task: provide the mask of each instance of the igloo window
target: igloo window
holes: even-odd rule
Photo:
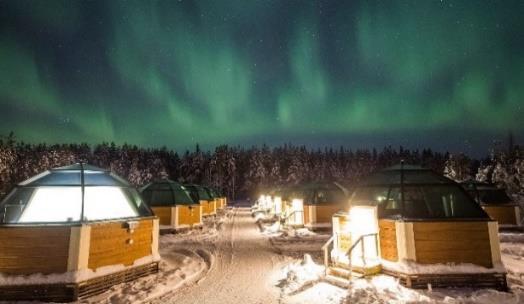
[[[21,187],[12,192],[0,206],[0,223],[10,224],[23,223],[48,223],[71,222],[79,222],[82,211],[82,196],[81,187],[55,186],[45,187]],[[143,202],[135,189],[104,186],[85,187],[84,200],[84,221],[92,221],[125,218],[151,215],[150,210]]]
[[[80,220],[82,210],[81,187],[41,187],[36,189],[28,202],[21,212],[20,217],[17,222],[24,223],[59,222],[76,222]],[[138,212],[121,188],[113,187],[85,187],[84,200],[84,219],[89,221],[133,217],[139,216]]]

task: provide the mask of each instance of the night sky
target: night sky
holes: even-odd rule
[[[10,1],[0,0],[0,133],[14,132],[18,138],[30,142],[126,142],[148,147],[165,146],[178,149],[193,148],[196,142],[207,148],[220,144],[279,144],[287,142],[315,147],[340,144],[353,148],[387,145],[455,150],[485,154],[495,139],[504,140],[511,130],[519,142],[524,138],[524,2],[520,1],[239,1]]]

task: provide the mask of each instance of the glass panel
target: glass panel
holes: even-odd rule
[[[151,204],[152,191],[151,189],[147,189],[143,191],[142,192],[141,194],[146,203],[149,205]]]
[[[95,173],[88,173],[84,174],[84,184],[87,186],[126,186],[126,184],[122,184],[119,180],[108,174],[101,172],[97,172]]]
[[[26,188],[19,189],[10,197],[2,207],[3,213],[2,217],[5,223],[34,223],[57,222],[76,222],[80,220],[81,208],[81,187],[59,187],[52,187]],[[86,187],[84,198],[85,205],[84,216],[86,221],[134,217],[141,215],[151,215],[149,208],[142,201],[136,190],[114,187],[99,186],[101,187]]]
[[[153,214],[151,210],[147,204],[143,201],[141,196],[136,189],[132,188],[121,188],[124,193],[130,198],[132,203],[134,202],[134,206],[136,207],[139,216],[152,216]]]
[[[198,187],[197,189],[199,200],[210,200],[212,199],[209,195],[208,193],[204,188]]]
[[[425,187],[423,190],[426,198],[429,216],[427,217],[438,218],[486,218],[485,214],[479,206],[458,187],[452,186],[442,186],[438,187]]]
[[[389,187],[362,187],[356,189],[353,194],[350,200],[351,205],[369,205],[374,206],[378,205],[383,204],[387,197],[388,193]]]
[[[162,190],[153,190],[151,196],[150,205],[153,206],[171,205],[174,204],[173,197],[171,190],[166,190],[168,191]]]
[[[495,189],[491,190],[479,190],[479,195],[481,203],[488,204],[511,204],[512,202],[511,198],[509,197],[503,189]]]
[[[195,203],[199,201],[199,197],[197,189],[193,186],[188,186],[184,187],[186,188],[188,193]]]
[[[79,221],[81,212],[81,187],[40,187],[35,190],[33,195],[30,200],[29,204],[24,209],[18,222],[22,223],[39,222],[64,222]]]
[[[87,221],[96,220],[111,219],[122,218],[135,217],[139,215],[133,204],[124,193],[121,188],[113,187],[85,187],[85,209],[84,216]]]
[[[35,188],[15,188],[6,198],[0,206],[0,223],[14,223],[18,222],[23,210],[26,206],[32,195]]]
[[[318,204],[328,204],[341,203],[347,200],[347,199],[343,192],[339,190],[317,190],[315,198],[315,202]]]
[[[181,189],[175,189],[174,191],[176,202],[176,203],[187,204],[192,204],[193,202],[193,201],[186,191],[180,188]]]
[[[80,185],[81,181],[80,177],[80,173],[77,171],[65,171],[61,172],[53,172],[38,179],[29,184],[31,185]]]

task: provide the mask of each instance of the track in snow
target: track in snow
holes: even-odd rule
[[[232,219],[226,222],[223,230],[212,244],[201,244],[203,249],[208,250],[213,246],[214,258],[210,260],[210,269],[207,275],[194,284],[184,287],[151,302],[152,303],[174,303],[178,304],[191,303],[204,303],[208,304],[217,303],[279,303],[280,291],[275,285],[274,269],[278,269],[286,262],[288,258],[275,253],[268,239],[261,234],[249,210],[237,208],[234,212]]]

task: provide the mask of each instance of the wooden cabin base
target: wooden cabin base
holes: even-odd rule
[[[327,223],[307,223],[303,226],[306,228],[313,231],[330,231],[332,230],[332,226],[331,222]]]
[[[76,283],[64,283],[41,285],[31,284],[33,285],[14,285],[0,286],[0,299],[6,301],[14,301],[23,300],[28,301],[69,302],[99,294],[104,292],[116,285],[132,281],[138,278],[153,274],[158,272],[158,262],[154,262],[149,264],[134,267],[118,272]]]
[[[427,289],[429,283],[434,288],[465,287],[476,288],[493,288],[502,291],[507,291],[508,289],[505,273],[474,273],[468,274],[464,273],[446,274],[409,274],[383,269],[382,268],[382,273],[398,278],[400,283],[405,287],[417,289]]]
[[[498,222],[499,226],[504,225],[510,225],[519,226],[521,218],[520,217],[520,211],[519,206],[515,205],[486,205],[481,206],[492,219]]]

